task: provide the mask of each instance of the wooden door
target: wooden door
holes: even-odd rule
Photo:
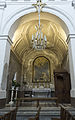
[[[70,85],[71,87],[70,81],[70,77],[68,73],[66,72],[60,72],[62,73],[58,72],[56,72],[54,73],[55,87],[55,94],[57,98],[58,96],[58,102],[63,103],[69,103],[70,101],[70,87],[71,89]]]

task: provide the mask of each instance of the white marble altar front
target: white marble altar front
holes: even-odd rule
[[[50,97],[51,97],[51,89],[49,88],[33,88],[32,91],[32,97],[47,97],[45,98]]]

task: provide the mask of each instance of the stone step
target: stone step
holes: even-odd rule
[[[54,116],[53,115],[59,116],[60,114],[60,107],[41,107],[40,114],[41,115],[47,115],[45,116],[49,115],[52,116],[50,115]],[[35,115],[37,112],[38,108],[36,107],[19,107],[18,110],[17,115]]]

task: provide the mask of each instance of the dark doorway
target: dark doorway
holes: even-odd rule
[[[58,72],[56,72],[54,73],[55,87],[55,94],[58,98],[58,102],[61,103],[70,103],[70,91],[71,87],[70,76],[67,72],[60,72],[62,73]]]

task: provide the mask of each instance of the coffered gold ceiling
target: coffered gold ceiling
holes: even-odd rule
[[[47,48],[44,50],[37,50],[39,51],[32,49],[32,42],[31,44],[32,34],[33,34],[37,31],[35,29],[35,25],[39,24],[38,23],[38,15],[36,11],[35,13],[31,13],[22,17],[20,20],[20,23],[17,29],[14,34],[13,39],[13,44],[11,48],[21,61],[27,60],[27,62],[30,58],[32,59],[37,56],[42,55],[44,55],[50,58],[51,61],[56,65],[61,64],[61,63],[67,52],[66,34],[63,29],[65,28],[65,26],[62,21],[57,17],[54,15],[47,13],[41,12],[41,23],[43,26],[42,30],[43,34],[45,34],[47,37]],[[62,22],[62,24],[60,23]]]

